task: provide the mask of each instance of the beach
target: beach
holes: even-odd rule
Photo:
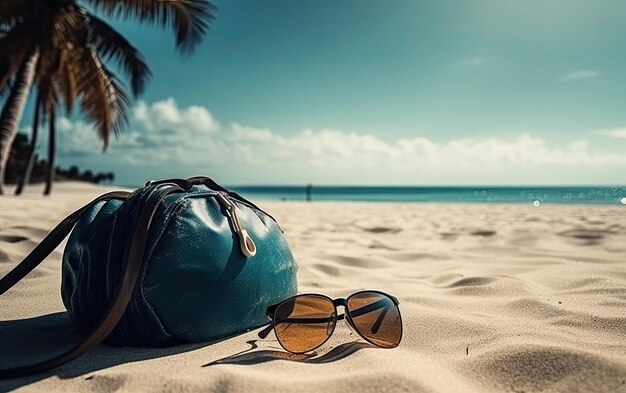
[[[0,391],[71,392],[199,391],[206,392],[397,392],[626,392],[626,206],[499,204],[441,204],[262,201],[258,204],[274,216],[282,227],[299,264],[299,291],[344,297],[360,289],[378,289],[399,297],[404,327],[403,341],[397,349],[377,349],[354,336],[342,321],[329,341],[313,354],[291,355],[281,348],[272,334],[262,341],[254,331],[212,344],[192,344],[162,349],[115,348],[102,345],[76,361],[45,374],[16,380],[0,381]],[[0,298],[0,367],[32,360],[73,339],[60,296],[61,246],[34,272]],[[0,197],[0,276],[17,264],[62,218],[108,189],[80,183],[58,183],[51,198],[40,197],[33,191],[20,198]]]

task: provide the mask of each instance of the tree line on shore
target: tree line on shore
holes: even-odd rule
[[[30,150],[30,143],[26,134],[18,133],[15,138],[7,164],[5,180],[6,184],[17,184],[16,190],[16,194],[21,194],[25,185],[25,178],[24,174],[31,159]],[[53,180],[72,180],[89,182],[97,184],[111,184],[115,181],[115,176],[113,172],[100,172],[96,173],[90,170],[82,171],[75,165],[65,169],[58,166],[54,168]],[[48,176],[48,164],[46,160],[39,160],[36,153],[32,159],[33,162],[29,179],[29,183],[41,183],[46,181]]]

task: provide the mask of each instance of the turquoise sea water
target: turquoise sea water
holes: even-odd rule
[[[379,187],[365,186],[313,186],[311,192],[312,201],[356,201],[379,202],[424,202],[447,203],[509,203],[532,204],[585,204],[622,205],[626,206],[626,186],[542,186],[520,187],[393,187],[383,186]],[[306,200],[306,186],[235,186],[229,188],[252,200]]]

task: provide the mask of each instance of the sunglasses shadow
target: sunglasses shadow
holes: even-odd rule
[[[251,365],[258,364],[278,360],[315,364],[320,364],[327,363],[342,359],[364,348],[376,348],[375,346],[365,342],[356,341],[339,345],[328,352],[318,356],[317,352],[301,354],[295,354],[284,351],[274,350],[265,350],[253,351],[258,348],[257,340],[251,340],[246,342],[251,348],[236,354],[206,364],[201,367],[207,367],[220,364]]]

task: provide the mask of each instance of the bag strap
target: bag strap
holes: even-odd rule
[[[251,207],[262,212],[278,224],[276,219],[265,211],[253,203],[237,193],[229,190],[219,184],[209,177],[203,176],[195,176],[184,179],[176,178],[161,180],[152,180],[147,182],[145,186],[151,186],[170,183],[175,184],[182,188],[189,189],[195,185],[203,185],[212,190],[225,193],[239,201],[247,204]]]
[[[278,224],[276,219],[268,213],[250,201],[239,194],[235,192],[229,190],[223,187],[218,184],[212,179],[208,177],[204,176],[195,176],[183,180],[192,185],[204,185],[213,190],[223,192],[236,199],[249,205],[255,209],[260,211],[269,217]]]
[[[111,333],[122,317],[128,305],[141,269],[149,229],[153,216],[163,199],[171,193],[185,191],[180,187],[173,185],[159,192],[156,198],[152,198],[143,206],[137,219],[130,247],[126,257],[125,269],[118,292],[112,305],[97,325],[75,346],[63,353],[51,359],[30,365],[6,369],[0,369],[0,379],[17,378],[46,371],[58,367],[75,359],[92,349],[103,341]],[[0,295],[7,291],[40,264],[61,242],[69,233],[78,220],[83,216],[85,212],[99,202],[115,199],[126,199],[130,196],[129,192],[118,191],[105,194],[71,214],[49,233],[42,241],[21,263],[0,279]]]
[[[97,203],[113,199],[126,199],[130,193],[126,192],[118,191],[104,194],[94,200],[71,214],[58,224],[33,250],[24,260],[3,277],[0,280],[0,296],[22,279],[39,265],[62,241],[69,233],[78,220],[82,217],[85,212]]]

